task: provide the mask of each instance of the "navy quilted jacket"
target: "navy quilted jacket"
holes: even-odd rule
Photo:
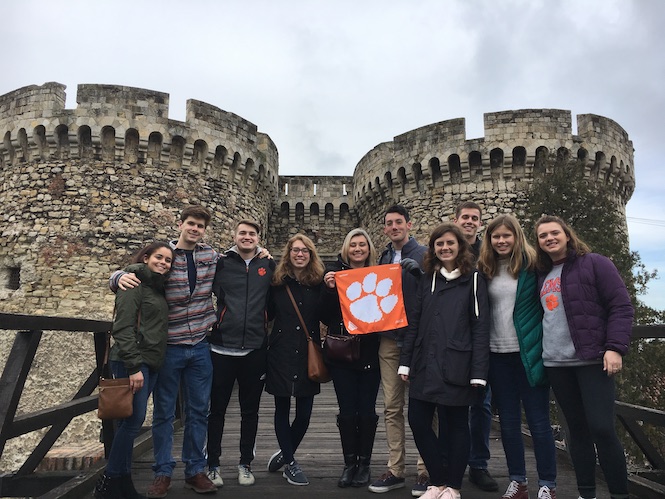
[[[563,303],[572,339],[579,359],[584,360],[602,359],[605,351],[612,350],[624,355],[628,350],[632,328],[634,312],[626,287],[616,267],[607,257],[593,253],[579,257],[571,250],[562,270],[561,284]],[[538,277],[538,289],[541,290],[546,274],[540,273]]]

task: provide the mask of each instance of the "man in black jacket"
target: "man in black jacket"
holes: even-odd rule
[[[235,382],[238,381],[238,395],[241,412],[240,459],[238,467],[238,480],[240,485],[248,486],[254,484],[255,479],[251,469],[257,432],[260,398],[264,387],[266,367],[266,346],[267,330],[266,317],[267,299],[275,264],[272,259],[259,257],[260,250],[259,245],[260,224],[250,220],[242,220],[237,224],[234,236],[235,245],[219,260],[212,290],[217,298],[217,321],[209,338],[213,370],[213,377],[208,424],[208,477],[218,486],[224,485],[219,470],[225,415]]]

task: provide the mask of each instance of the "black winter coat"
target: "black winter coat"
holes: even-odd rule
[[[486,281],[475,271],[448,282],[439,272],[435,273],[435,288],[432,293],[432,274],[426,274],[420,279],[416,302],[416,310],[409,314],[410,322],[400,357],[400,365],[409,366],[410,398],[451,406],[471,405],[478,397],[478,390],[470,385],[470,379],[487,380],[489,361],[489,342],[490,312]]]
[[[271,287],[268,310],[269,319],[275,321],[268,339],[266,391],[273,395],[283,397],[296,396],[294,397],[312,396],[320,393],[320,384],[310,380],[307,375],[307,347],[305,334],[287,292],[286,287],[288,285],[299,308],[313,341],[320,343],[320,322],[321,300],[324,284],[312,287],[306,286],[288,276],[285,285]]]
[[[358,361],[351,363],[342,363],[334,362],[327,358],[325,346],[323,351],[324,355],[324,360],[328,364],[350,369],[368,371],[378,369],[379,365],[378,354],[380,337],[380,333],[372,333],[360,335],[360,357]],[[337,290],[338,289],[325,287],[323,309],[322,322],[328,326],[328,334],[341,335],[350,335],[344,326]],[[327,271],[336,271],[351,269],[339,256],[337,262],[328,266]]]

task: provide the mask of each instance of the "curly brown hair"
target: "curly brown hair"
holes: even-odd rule
[[[287,276],[295,278],[290,257],[290,253],[295,241],[301,241],[309,251],[310,259],[299,279],[300,282],[308,286],[315,286],[322,282],[325,271],[325,267],[317,252],[313,241],[307,236],[303,234],[297,234],[291,237],[285,246],[282,253],[281,259],[273,275],[272,286],[278,286],[283,285]]]
[[[475,258],[470,245],[459,227],[451,222],[445,222],[436,227],[430,235],[427,252],[424,257],[423,268],[426,273],[433,273],[438,271],[442,266],[440,260],[437,258],[434,246],[435,241],[447,233],[453,233],[458,242],[459,249],[455,264],[462,274],[467,274],[473,271]]]

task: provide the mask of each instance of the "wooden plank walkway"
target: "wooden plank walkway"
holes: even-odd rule
[[[309,486],[300,487],[289,485],[280,473],[267,473],[267,461],[278,447],[273,428],[273,397],[265,392],[262,397],[256,454],[252,467],[256,478],[255,485],[248,487],[238,486],[236,468],[239,457],[239,436],[240,416],[236,393],[234,393],[227,415],[222,448],[223,452],[221,470],[225,485],[209,497],[284,498],[298,497],[339,498],[370,497],[368,489],[338,488],[336,482],[343,467],[340,442],[335,420],[337,412],[337,405],[332,383],[322,385],[322,393],[315,398],[312,420],[308,432],[295,456],[311,482]],[[489,464],[489,470],[499,483],[500,491],[491,493],[481,491],[464,479],[462,494],[465,499],[497,499],[507,487],[508,482],[506,465],[498,428],[493,428],[490,441],[492,457]],[[372,476],[377,477],[385,471],[388,457],[382,411],[381,391],[376,409],[380,417],[372,462]],[[417,451],[407,424],[407,474],[406,487],[389,492],[386,498],[411,498],[410,489],[415,481]],[[557,494],[560,499],[577,498],[574,474],[566,456],[561,454],[558,465],[558,481]],[[153,479],[151,465],[153,461],[152,449],[134,459],[134,480],[139,491],[145,491]],[[184,464],[178,461],[168,498],[194,498],[203,496],[184,488]],[[530,489],[531,497],[535,498],[537,494],[537,477],[532,450],[527,447],[527,472],[531,480]],[[179,460],[182,442],[182,430],[176,432],[173,454]],[[598,498],[606,498],[610,496],[603,483],[599,481]]]

